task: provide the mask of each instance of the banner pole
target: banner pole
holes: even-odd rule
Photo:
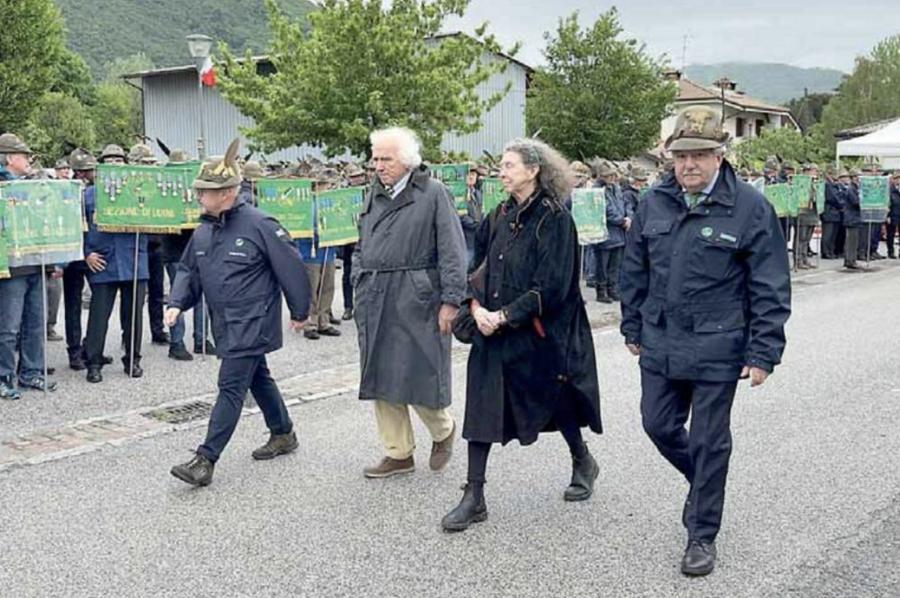
[[[140,232],[135,232],[135,243],[133,277],[132,302],[130,329],[129,360],[129,378],[133,378],[134,368],[135,341],[136,327],[137,296],[138,280],[139,254],[140,236]]]
[[[207,331],[207,311],[206,306],[205,293],[201,293],[201,337],[201,361],[205,362],[207,353],[206,354]]]
[[[41,273],[42,311],[42,331],[43,363],[43,374],[44,378],[43,385],[43,392],[46,397],[49,382],[48,378],[47,353],[47,335],[48,305],[46,275],[46,252],[43,248],[41,251]]]

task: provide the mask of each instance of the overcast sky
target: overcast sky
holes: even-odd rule
[[[447,22],[445,29],[470,31],[484,20],[490,21],[490,29],[506,47],[518,40],[525,44],[517,58],[531,65],[542,63],[543,32],[556,29],[559,18],[578,9],[582,25],[593,22],[598,15],[614,6],[618,7],[621,22],[627,34],[644,42],[652,54],[668,53],[672,65],[681,68],[684,38],[687,34],[686,63],[711,63],[729,61],[762,62],[779,62],[805,67],[829,67],[851,72],[855,56],[867,54],[877,42],[900,31],[900,0],[864,0],[855,2],[831,0],[746,0],[742,2],[714,0],[633,0],[616,4],[594,0],[471,0],[467,16]]]

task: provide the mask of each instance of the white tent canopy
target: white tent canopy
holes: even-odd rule
[[[853,139],[837,142],[837,154],[839,158],[843,156],[899,157],[900,157],[900,118],[872,133]]]

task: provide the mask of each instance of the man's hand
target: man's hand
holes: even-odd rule
[[[741,380],[749,377],[751,381],[751,387],[755,387],[763,384],[766,380],[769,374],[766,370],[756,367],[744,366],[740,375]]]
[[[308,318],[302,321],[294,320],[290,320],[290,326],[292,330],[296,333],[300,333],[310,320]]]
[[[500,327],[500,316],[499,312],[491,312],[482,307],[477,307],[473,313],[473,317],[475,320],[479,330],[485,337],[490,336]]]
[[[632,224],[632,219],[629,217],[625,217],[624,222],[624,227],[625,231],[631,230],[630,229]]]
[[[640,354],[640,346],[636,344],[626,344],[626,347],[630,353],[634,356],[639,356]]]
[[[446,304],[442,304],[439,310],[438,319],[440,334],[447,335],[452,332],[452,324],[458,313],[459,308],[455,306]]]
[[[164,324],[170,328],[174,326],[177,322],[177,318],[181,313],[181,309],[173,307],[170,307],[166,309],[164,316]]]
[[[50,278],[55,279],[59,279],[63,277],[63,270],[60,266],[55,266],[53,271],[50,275]]]
[[[104,258],[99,254],[94,252],[85,257],[85,261],[91,271],[95,273],[101,272],[106,269],[107,264]]]

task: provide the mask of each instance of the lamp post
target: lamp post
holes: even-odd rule
[[[198,93],[198,107],[200,118],[200,135],[197,145],[199,158],[203,161],[206,157],[206,134],[205,111],[203,105],[203,86],[201,76],[201,71],[206,60],[209,56],[212,43],[212,39],[208,36],[200,34],[192,34],[185,37],[187,38],[189,53],[194,59],[197,71]]]

